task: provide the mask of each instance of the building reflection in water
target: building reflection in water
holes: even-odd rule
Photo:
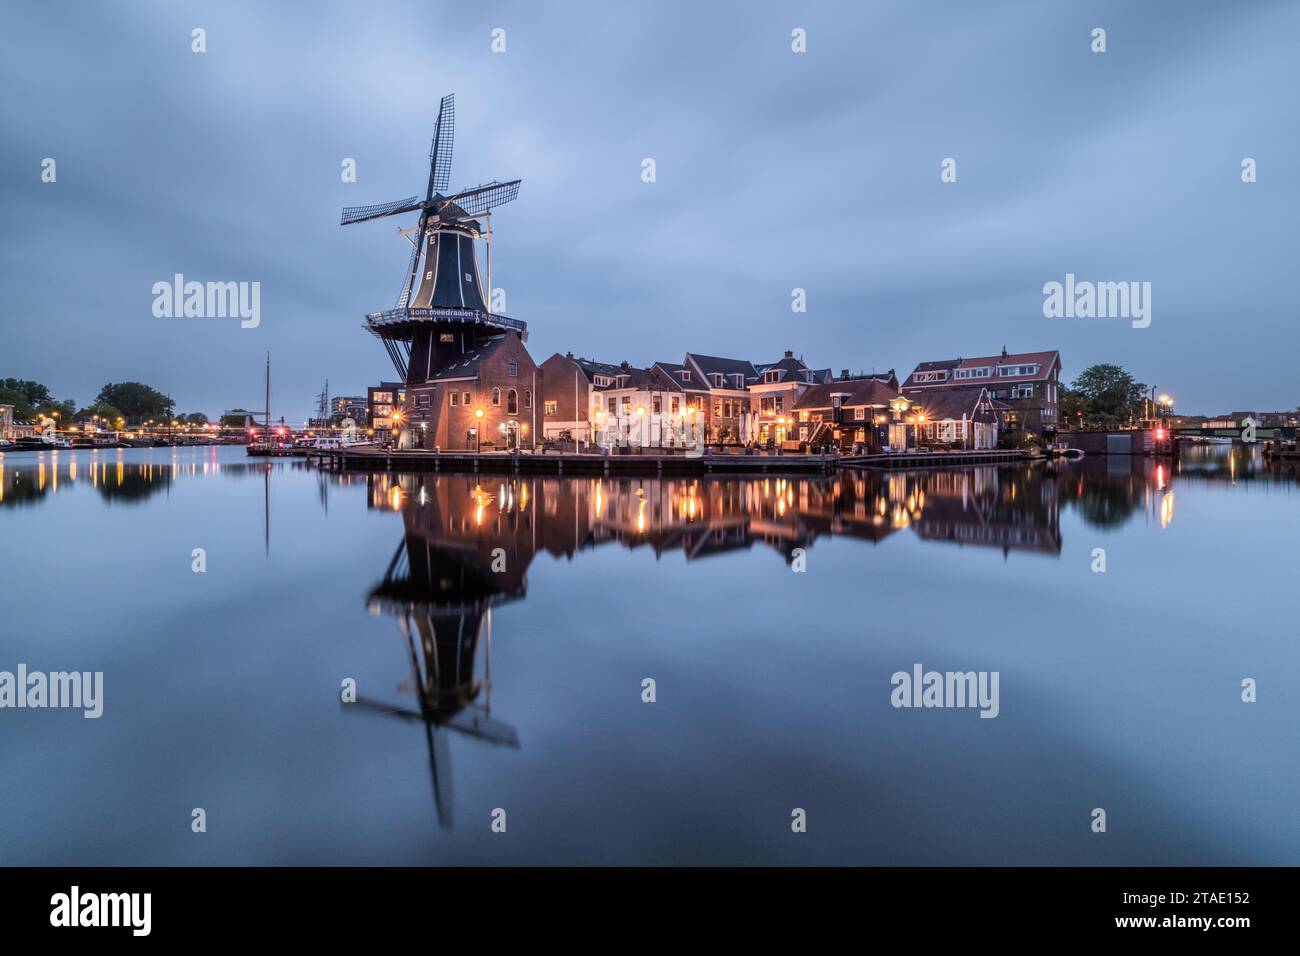
[[[364,488],[370,508],[401,515],[403,538],[365,600],[371,612],[393,618],[399,642],[391,647],[397,690],[390,702],[366,693],[356,710],[404,718],[424,727],[438,820],[446,827],[453,822],[448,739],[455,734],[513,749],[521,745],[516,729],[491,714],[492,609],[526,597],[528,569],[538,552],[568,559],[606,545],[684,555],[690,561],[761,547],[790,563],[794,551],[826,538],[848,538],[874,546],[897,534],[913,534],[923,542],[1052,559],[1062,553],[1061,512],[1069,509],[1089,528],[1115,528],[1140,519],[1158,530],[1176,522],[1175,489],[1187,483],[1215,484],[1241,494],[1255,486],[1289,495],[1297,491],[1295,463],[1265,463],[1257,448],[1190,449],[1180,460],[1117,457],[954,470],[843,472],[830,478],[689,478],[503,477],[429,473],[404,475],[313,472],[323,513],[328,513],[330,489]],[[230,459],[205,451],[0,453],[0,511],[40,505],[77,493],[97,495],[107,504],[144,505],[179,481],[261,479],[258,498],[268,551],[272,546],[270,484],[279,474],[309,470],[305,462]]]

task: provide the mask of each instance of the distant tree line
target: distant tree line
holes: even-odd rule
[[[99,417],[108,427],[141,425],[144,421],[206,424],[209,420],[204,413],[177,414],[172,400],[162,392],[140,382],[109,383],[102,387],[93,403],[80,408],[73,399],[56,399],[48,387],[36,381],[3,377],[0,381],[0,403],[14,406],[13,419],[33,421],[43,417],[56,419],[63,428],[75,421]]]

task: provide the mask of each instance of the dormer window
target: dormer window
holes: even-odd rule
[[[711,378],[712,382],[715,387],[723,387],[724,383],[724,376],[720,373],[712,373]]]
[[[765,372],[763,379],[764,383],[778,383],[780,380],[780,370],[770,370]]]
[[[689,370],[681,370],[679,374],[683,382],[691,382],[691,374]]]
[[[1028,376],[1036,375],[1041,367],[1037,364],[1026,364],[1024,365],[1011,365],[999,367],[998,374],[1005,377]]]
[[[607,376],[597,375],[593,379],[594,385],[598,387],[607,387],[612,384],[612,379]]]
[[[739,389],[744,387],[745,380],[743,374],[733,374],[732,376],[734,387]]]

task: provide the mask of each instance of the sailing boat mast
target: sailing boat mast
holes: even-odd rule
[[[270,427],[269,404],[270,376],[270,369],[269,350],[267,353],[265,379],[265,413],[264,440],[267,446],[270,447]]]

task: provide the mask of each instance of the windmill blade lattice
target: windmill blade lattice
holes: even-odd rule
[[[453,202],[463,210],[467,215],[474,216],[480,215],[488,210],[512,201],[518,196],[521,180],[516,180],[504,183],[493,182],[465,190],[449,198],[448,202]]]
[[[455,117],[454,94],[448,94],[442,98],[435,127],[435,132],[430,151],[430,178],[426,201],[431,200],[434,194],[448,190],[454,142],[454,121]]]
[[[420,209],[421,205],[416,195],[400,200],[366,206],[346,207],[342,210],[341,225],[351,224],[403,213]]]

